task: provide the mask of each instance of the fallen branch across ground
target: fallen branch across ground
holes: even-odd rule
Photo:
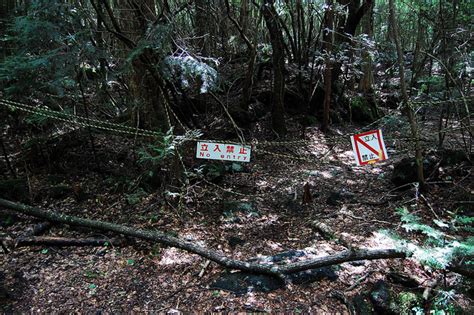
[[[119,246],[125,243],[125,241],[120,239],[89,238],[68,238],[62,237],[40,236],[25,236],[14,239],[1,239],[0,241],[4,242],[4,244],[13,244],[9,247],[13,247],[38,246],[102,246],[110,245]]]
[[[6,200],[0,198],[0,206],[13,210],[23,214],[32,216],[56,223],[85,227],[96,230],[113,232],[178,248],[198,255],[229,269],[235,269],[255,273],[271,275],[285,280],[285,275],[307,270],[353,261],[383,259],[406,258],[406,254],[395,249],[365,249],[349,250],[336,254],[284,265],[268,264],[249,262],[229,258],[218,251],[206,248],[190,241],[181,239],[159,231],[152,231],[101,221],[82,218],[45,210]]]

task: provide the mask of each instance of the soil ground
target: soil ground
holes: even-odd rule
[[[320,256],[341,252],[345,248],[333,240],[326,239],[315,230],[312,222],[322,222],[357,246],[372,248],[387,248],[391,241],[380,231],[387,228],[404,234],[396,208],[404,206],[430,222],[435,215],[449,220],[449,211],[453,211],[463,192],[474,189],[469,168],[456,166],[441,169],[421,198],[413,184],[397,191],[390,180],[394,165],[412,152],[410,142],[399,140],[405,137],[404,130],[383,120],[373,128],[382,127],[390,157],[386,161],[361,167],[355,165],[349,136],[362,126],[334,126],[330,134],[322,134],[317,127],[304,128],[305,144],[266,147],[265,151],[291,156],[283,157],[263,152],[256,145],[251,163],[243,165],[243,171],[225,173],[212,184],[199,178],[190,180],[182,210],[171,193],[165,198],[160,188],[148,194],[132,196],[117,189],[118,175],[112,179],[96,172],[80,172],[83,167],[94,163],[90,153],[82,147],[71,149],[64,158],[65,169],[75,170],[60,178],[68,185],[80,188],[83,198],[78,198],[73,192],[58,200],[40,195],[49,182],[48,171],[31,174],[30,179],[35,206],[88,218],[105,220],[136,227],[174,232],[237,259],[246,259],[261,255],[271,255],[291,249],[308,249]],[[111,311],[116,312],[144,311],[163,312],[207,311],[284,312],[349,312],[339,293],[350,299],[361,292],[367,291],[380,279],[385,279],[389,271],[396,271],[411,275],[423,288],[443,274],[423,267],[411,259],[369,261],[358,264],[344,263],[337,268],[338,280],[324,280],[305,285],[291,285],[270,293],[252,292],[238,297],[232,293],[208,288],[224,270],[213,262],[206,268],[202,277],[198,276],[205,262],[201,257],[179,250],[132,239],[127,246],[116,247],[112,244],[100,247],[27,247],[13,249],[10,253],[1,255],[0,267],[8,295],[1,307],[5,312],[58,312],[72,310],[87,312]],[[121,164],[116,157],[133,155],[134,141],[108,135],[95,134],[96,144],[104,166],[115,170],[116,174],[127,173],[127,162]],[[77,237],[118,237],[65,226],[53,226],[45,235]],[[21,217],[18,221],[2,230],[13,239],[39,221]],[[206,163],[218,165],[223,163],[196,160],[191,145],[183,155],[185,164],[191,171]],[[227,204],[236,201],[249,203],[255,211],[234,213],[230,216],[223,212]],[[428,119],[424,124],[426,148],[436,142],[435,119]],[[269,123],[267,117],[258,123],[251,137],[262,140],[271,137],[266,128]],[[296,118],[289,118],[290,139],[301,139],[301,129]],[[472,305],[469,296],[456,293],[454,301],[467,310]],[[460,275],[448,274],[446,279],[448,287],[460,287],[463,283]],[[303,185],[309,183],[313,201],[303,206]],[[406,290],[400,284],[390,283],[393,292]],[[446,147],[458,147],[457,139],[447,139]],[[365,281],[348,290],[357,280],[365,276]],[[173,193],[180,193],[180,187],[166,187]],[[231,244],[231,238],[238,238],[241,244]],[[217,135],[205,134],[211,139]]]

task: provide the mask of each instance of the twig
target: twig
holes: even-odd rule
[[[366,279],[375,272],[373,271],[369,271],[369,272],[360,278],[353,284],[349,287],[350,288],[345,289],[345,292],[351,291],[359,285]]]
[[[334,298],[340,301],[341,302],[348,308],[349,312],[351,315],[355,314],[354,306],[353,305],[346,296],[343,292],[337,290],[333,290],[330,294],[329,296]]]
[[[206,260],[206,261],[203,266],[198,276],[200,278],[202,278],[205,272],[205,271],[210,264],[211,261],[210,260]]]
[[[439,216],[436,213],[431,205],[428,201],[426,197],[422,194],[420,192],[420,197],[424,200],[427,206],[436,218],[438,220],[440,220]]]

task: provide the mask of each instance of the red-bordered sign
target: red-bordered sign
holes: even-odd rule
[[[246,145],[224,143],[202,142],[197,142],[196,157],[202,159],[222,160],[227,161],[246,162],[250,162],[251,152],[251,147]]]
[[[355,158],[358,165],[365,165],[374,163],[378,161],[386,160],[388,156],[384,142],[382,132],[381,130],[374,130],[351,136],[351,140]]]

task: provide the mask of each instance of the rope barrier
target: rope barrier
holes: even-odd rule
[[[48,118],[83,127],[90,127],[95,129],[135,136],[139,136],[155,138],[160,138],[164,135],[159,132],[136,127],[132,127],[107,121],[92,118],[88,118],[73,114],[61,112],[0,98],[0,104],[11,109],[15,109]],[[302,140],[279,141],[265,141],[253,140],[250,142],[242,143],[245,145],[269,147],[274,146],[297,146],[309,143],[309,140],[301,139]],[[454,99],[430,101],[409,101],[414,105],[437,105],[447,103],[457,103],[469,101],[473,101],[474,97],[456,98]],[[170,111],[174,118],[185,131],[190,131],[179,119],[165,99],[164,107],[167,120],[171,127]],[[378,123],[390,115],[388,114],[365,126],[360,128],[349,134],[345,134],[334,137],[334,139],[343,138],[362,131]],[[188,139],[188,141],[218,142],[221,143],[237,143],[242,141],[236,140],[205,140],[193,137]],[[295,158],[295,157],[288,155],[270,152],[265,150],[259,149],[260,152],[271,154],[278,157],[286,158],[290,157]],[[312,161],[307,158],[297,157],[297,159],[304,161]]]
[[[89,127],[102,130],[126,134],[135,136],[154,137],[162,137],[161,133],[139,128],[135,128],[127,126],[90,118],[88,118],[72,114],[50,110],[29,105],[15,102],[0,100],[0,104],[11,109],[15,109],[48,118],[64,122],[70,124],[78,125],[82,127]]]
[[[133,127],[92,118],[88,118],[73,114],[61,112],[4,99],[0,99],[0,105],[4,106],[10,109],[18,110],[67,123],[83,127],[90,127],[95,129],[130,135],[135,137],[140,136],[154,138],[159,138],[164,137],[162,133],[150,130]],[[298,146],[307,144],[311,141],[304,139],[299,140],[281,141],[265,141],[253,140],[248,143],[241,143],[244,145],[249,145],[253,147],[256,154],[262,153],[282,159],[289,159],[312,163],[325,157],[334,148],[332,147],[324,154],[318,157],[312,158],[280,153],[271,152],[265,149],[266,147],[279,146]],[[242,139],[234,141],[228,140],[203,140],[190,133],[188,128],[182,123],[169,105],[165,98],[164,107],[167,121],[171,127],[170,111],[173,117],[190,137],[179,136],[183,142],[192,141],[227,143],[229,144],[240,143]],[[263,197],[279,192],[289,190],[287,185],[267,193],[247,194],[234,191],[230,188],[224,188],[205,179],[201,179],[207,184],[223,191],[240,197],[251,198]],[[470,101],[474,100],[474,97],[468,97],[459,99],[428,101],[410,101],[410,104],[423,106],[430,105],[437,105],[447,103],[456,103]],[[385,119],[387,117],[392,115],[387,114],[373,122],[356,130],[352,133],[339,135],[332,138],[333,143],[336,143],[338,139],[344,138],[361,132]],[[179,162],[183,168],[186,177],[181,188],[182,192],[186,191],[189,186],[189,180],[182,156],[177,152]],[[180,199],[180,208],[184,205],[183,195]]]

